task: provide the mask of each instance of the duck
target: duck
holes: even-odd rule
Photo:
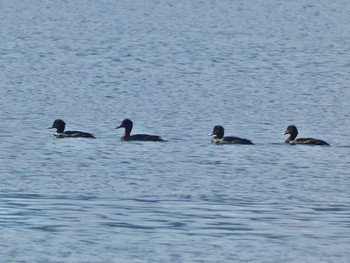
[[[211,133],[207,134],[210,136],[214,136],[211,142],[214,144],[244,144],[253,145],[252,141],[250,140],[232,136],[225,136],[224,138],[224,130],[223,126],[219,125],[215,125]]]
[[[56,128],[56,132],[54,134],[55,137],[60,138],[95,138],[95,136],[90,133],[78,131],[64,131],[65,129],[66,124],[63,120],[59,119],[56,119],[50,127],[48,127],[48,129],[52,129]]]
[[[122,141],[164,141],[161,137],[156,135],[142,134],[137,134],[131,135],[131,133],[133,126],[133,122],[129,119],[124,119],[118,127],[115,128],[117,129],[121,128],[125,128],[125,130],[124,134],[121,138]]]
[[[291,135],[285,140],[285,143],[288,143],[292,145],[300,144],[317,145],[323,145],[328,146],[330,145],[326,142],[322,140],[313,138],[300,138],[296,139],[297,135],[298,135],[298,131],[295,125],[289,125],[283,135],[287,135],[287,134]]]

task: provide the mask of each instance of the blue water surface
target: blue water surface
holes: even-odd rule
[[[350,257],[350,141],[350,2],[343,0],[256,1],[252,0],[109,1],[71,0],[61,1],[45,0],[31,1],[5,0],[0,3],[1,27],[0,58],[0,234],[0,254],[2,262],[315,262],[348,262]],[[115,129],[125,117],[134,120],[134,132],[160,135],[168,142],[121,142],[122,129]],[[291,145],[284,144],[285,136],[281,134],[289,124],[296,124],[300,137],[315,137],[330,142],[330,147]],[[68,130],[80,130],[93,133],[98,139],[56,139],[48,128],[57,117],[66,121]],[[208,134],[216,124],[224,125],[226,134],[251,139],[256,145],[212,145]]]

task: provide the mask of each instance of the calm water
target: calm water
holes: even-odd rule
[[[0,58],[0,147],[0,253],[2,262],[286,262],[348,262],[350,255],[350,141],[350,1],[283,1],[276,0],[198,1],[82,1],[23,1],[5,0],[0,3],[1,27]],[[134,121],[134,133],[160,134],[168,143],[120,142],[121,130],[114,129],[126,116]],[[288,124],[297,124],[300,136],[311,136],[328,141],[332,147],[286,146],[282,133]],[[57,118],[65,119],[68,128],[95,133],[98,139],[55,139],[47,128]],[[233,145],[217,146],[211,144],[208,134],[216,124],[224,125],[227,134],[251,139],[255,146]]]

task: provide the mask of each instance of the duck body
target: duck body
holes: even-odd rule
[[[330,145],[326,142],[322,140],[313,138],[300,138],[296,139],[298,132],[297,128],[293,125],[289,125],[286,130],[283,134],[285,135],[287,134],[291,135],[285,140],[285,144],[286,143],[293,145],[301,144],[312,145],[323,145],[328,146]]]
[[[66,124],[63,120],[59,119],[56,119],[50,127],[47,128],[50,129],[56,128],[56,132],[54,134],[55,137],[60,138],[95,138],[95,136],[90,133],[78,131],[64,131]]]
[[[214,136],[211,142],[214,144],[240,144],[253,145],[252,141],[247,139],[237,137],[233,136],[224,136],[224,128],[220,125],[216,125],[215,127],[214,125],[213,131],[208,135],[213,136],[214,134]]]
[[[124,119],[121,124],[117,127],[115,128],[117,129],[121,128],[125,128],[125,130],[124,134],[121,138],[122,141],[164,141],[160,136],[155,135],[143,134],[139,134],[131,135],[131,133],[133,126],[133,122],[129,119]]]
[[[125,135],[120,138],[124,141],[134,141],[132,140],[139,141],[164,141],[160,136],[144,134],[137,134],[128,136]]]

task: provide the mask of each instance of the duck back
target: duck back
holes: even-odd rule
[[[64,134],[63,137],[68,137],[77,138],[81,137],[82,138],[95,138],[95,136],[90,133],[78,131],[67,131],[62,134]]]
[[[164,141],[160,136],[144,134],[134,134],[136,135],[126,136],[122,137],[122,140],[127,141],[137,140],[138,141]]]
[[[291,144],[301,144],[318,145],[324,145],[328,146],[330,145],[326,142],[322,140],[313,138],[300,138],[296,139],[288,142]]]

